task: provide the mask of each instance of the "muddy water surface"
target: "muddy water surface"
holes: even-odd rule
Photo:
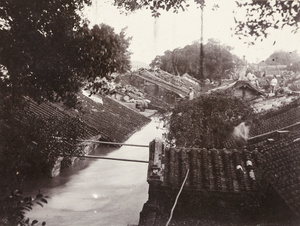
[[[139,214],[148,197],[148,185],[146,181],[147,167],[147,163],[137,163],[106,160],[97,160],[85,159],[78,162],[72,167],[63,171],[60,176],[52,179],[47,179],[31,182],[27,188],[30,193],[36,194],[40,188],[41,192],[50,196],[48,202],[43,208],[37,205],[27,216],[31,219],[37,219],[39,222],[46,221],[47,225],[64,226],[81,226],[85,225],[90,226],[108,226],[112,225],[117,226],[132,224],[137,224],[139,219]],[[120,148],[102,147],[91,154],[115,158],[121,158],[143,160],[148,161],[148,148],[124,146]],[[133,135],[126,143],[135,144],[147,144],[156,137],[160,137],[163,131],[157,128],[158,123],[152,120],[152,122]]]

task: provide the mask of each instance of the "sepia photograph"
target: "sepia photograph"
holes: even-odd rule
[[[300,226],[300,0],[6,0],[0,0],[0,226],[294,226]]]

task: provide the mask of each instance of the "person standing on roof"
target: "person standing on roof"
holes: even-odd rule
[[[275,77],[271,80],[270,84],[271,88],[271,93],[275,93],[275,90],[278,83],[278,81],[276,77],[276,75],[273,76]]]
[[[259,86],[258,79],[254,73],[250,72],[247,74],[247,78],[250,83],[258,88],[261,88]]]
[[[193,87],[190,86],[189,89],[188,98],[189,100],[193,100],[194,98],[194,91]]]

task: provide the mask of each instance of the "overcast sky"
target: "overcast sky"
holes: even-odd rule
[[[92,6],[86,9],[85,14],[92,24],[99,24],[104,23],[109,25],[114,28],[116,32],[120,32],[121,29],[127,27],[127,36],[132,38],[130,50],[133,53],[131,57],[132,61],[142,61],[148,64],[153,60],[156,55],[163,55],[164,51],[191,44],[192,42],[200,39],[200,10],[195,5],[191,5],[187,11],[176,14],[169,12],[163,12],[161,16],[157,19],[151,17],[150,11],[146,10],[139,11],[128,15],[120,14],[120,11],[108,0],[93,0]],[[235,1],[213,0],[215,1],[206,1],[207,5],[204,11],[204,43],[211,38],[218,40],[222,43],[234,47],[233,53],[241,57],[245,56],[248,61],[252,63],[258,62],[265,59],[276,50],[292,51],[297,50],[300,54],[300,33],[296,34],[292,34],[289,29],[273,31],[271,35],[264,42],[258,41],[255,46],[249,46],[243,42],[247,40],[240,40],[233,35],[234,23],[233,11],[235,8]],[[212,10],[214,4],[221,6],[216,10]]]

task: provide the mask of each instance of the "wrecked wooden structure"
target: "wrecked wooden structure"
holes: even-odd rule
[[[199,83],[191,79],[184,79],[179,76],[175,76],[161,70],[153,70],[141,69],[137,71],[129,74],[129,73],[122,77],[121,83],[125,84],[129,84],[137,88],[145,93],[147,99],[151,100],[151,104],[156,105],[153,107],[160,109],[164,109],[166,106],[175,104],[178,101],[188,96],[190,86],[194,88],[196,95],[201,89]]]

